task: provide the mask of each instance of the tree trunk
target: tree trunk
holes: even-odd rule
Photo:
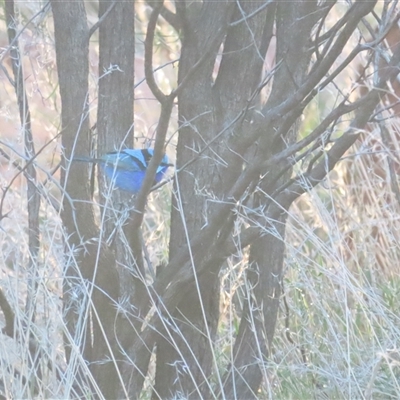
[[[88,53],[89,37],[85,10],[83,2],[64,2],[52,1],[55,32],[56,52],[62,110],[62,142],[65,153],[62,174],[62,183],[65,191],[62,217],[68,239],[66,246],[66,262],[63,297],[65,318],[68,331],[65,337],[67,360],[75,363],[74,359],[82,354],[89,366],[102,394],[107,398],[115,398],[118,385],[117,371],[113,359],[116,347],[114,331],[114,323],[116,315],[115,303],[119,294],[119,286],[114,257],[105,244],[97,240],[99,234],[94,219],[88,180],[88,169],[70,160],[76,155],[85,156],[89,154],[88,82]],[[80,393],[87,393],[88,385],[86,378],[77,379],[76,390]],[[77,376],[86,377],[87,371],[83,368]],[[76,355],[76,348],[81,350]]]
[[[212,212],[224,195],[225,182],[221,181],[221,174],[225,171],[224,158],[227,152],[225,145],[226,137],[235,130],[239,131],[242,122],[235,124],[224,135],[217,137],[218,133],[236,118],[246,105],[248,99],[258,83],[263,63],[259,53],[266,36],[264,29],[265,11],[249,21],[250,27],[239,26],[229,29],[227,37],[223,35],[229,22],[241,18],[241,14],[232,2],[200,4],[194,3],[187,7],[180,5],[177,11],[183,30],[182,56],[180,62],[179,77],[180,83],[192,67],[209,51],[210,57],[179,97],[179,119],[182,123],[179,136],[177,152],[177,164],[178,168],[193,158],[210,143],[214,141],[198,160],[177,176],[174,191],[171,226],[170,259],[183,247],[190,244],[192,237],[202,230]],[[187,398],[211,398],[212,392],[209,381],[213,369],[217,368],[214,349],[219,316],[220,283],[218,273],[223,264],[219,263],[188,287],[187,294],[172,314],[168,323],[172,324],[172,328],[163,332],[166,337],[157,342],[157,363],[155,391],[153,398],[171,399],[178,394]],[[248,14],[255,10],[259,5],[246,3],[242,6]],[[225,53],[219,65],[216,59],[221,43]],[[244,70],[249,72],[239,83],[236,77]],[[240,172],[240,163],[231,162],[231,167]],[[189,268],[196,268],[196,264],[192,262]],[[215,154],[223,154],[220,159]],[[203,254],[204,259],[209,255]]]
[[[268,380],[264,364],[268,359],[273,338],[278,314],[285,246],[285,230],[287,218],[287,212],[283,210],[278,218],[272,221],[265,234],[251,245],[245,290],[244,307],[238,334],[233,351],[233,360],[224,379],[224,397],[241,399],[257,399],[259,388],[263,378]],[[274,76],[274,83],[266,108],[271,108],[281,103],[295,93],[302,84],[307,74],[311,58],[310,45],[310,35],[321,14],[316,1],[299,1],[295,3],[277,5],[276,20],[277,39],[276,48],[276,64],[280,66]],[[266,173],[266,177],[261,181],[259,194],[255,195],[253,206],[256,210],[261,206],[268,207],[272,193],[290,178],[291,169],[285,162]],[[299,124],[295,122],[289,130],[285,132],[283,122],[279,121],[267,131],[267,135],[272,136],[280,130],[284,132],[272,146],[270,140],[261,139],[258,151],[265,151],[266,160],[297,140],[298,128]],[[283,176],[276,180],[275,172],[287,167],[287,171]]]

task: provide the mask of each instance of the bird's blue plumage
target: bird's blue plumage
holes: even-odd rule
[[[97,159],[74,158],[79,161],[97,162],[107,178],[110,185],[118,189],[134,194],[138,193],[142,185],[146,172],[147,167],[154,153],[153,149],[125,149],[118,152],[110,152]],[[157,169],[154,184],[159,183],[163,177],[169,166],[173,166],[169,162],[168,158],[165,154]]]

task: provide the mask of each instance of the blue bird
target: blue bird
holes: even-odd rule
[[[134,194],[138,193],[142,185],[146,172],[147,167],[154,153],[154,149],[124,149],[117,152],[110,152],[105,154],[99,158],[95,158],[77,157],[72,160],[77,161],[98,163],[101,169],[113,186],[121,190]],[[169,166],[173,166],[169,161],[168,157],[165,154],[158,167],[155,177],[154,184],[159,183],[162,179]]]

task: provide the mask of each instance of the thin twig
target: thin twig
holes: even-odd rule
[[[264,4],[257,9],[255,10],[251,13],[242,17],[242,18],[233,22],[229,24],[229,27],[233,27],[254,17],[259,13],[261,12],[270,5],[271,5],[277,1],[275,0],[267,0]]]
[[[41,14],[45,12],[46,12],[46,8],[50,7],[50,2],[48,1],[39,11],[30,18],[27,22],[19,31],[15,36],[10,42],[6,49],[3,52],[0,57],[0,63],[2,63],[5,56],[16,43],[19,37],[32,22]]]
[[[91,37],[101,24],[106,18],[110,12],[114,9],[117,3],[115,0],[109,7],[102,15],[98,20],[90,29],[88,34],[89,40]]]

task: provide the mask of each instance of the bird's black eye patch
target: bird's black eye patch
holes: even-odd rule
[[[123,153],[130,158],[137,166],[141,171],[145,171],[147,167],[147,163],[148,164],[145,158],[146,157],[142,157],[144,158],[144,160],[130,154],[126,152]],[[144,156],[143,153],[143,150],[141,155]]]
[[[146,166],[148,166],[149,163],[152,157],[152,153],[151,155],[148,149],[142,149],[141,152],[143,156]]]

